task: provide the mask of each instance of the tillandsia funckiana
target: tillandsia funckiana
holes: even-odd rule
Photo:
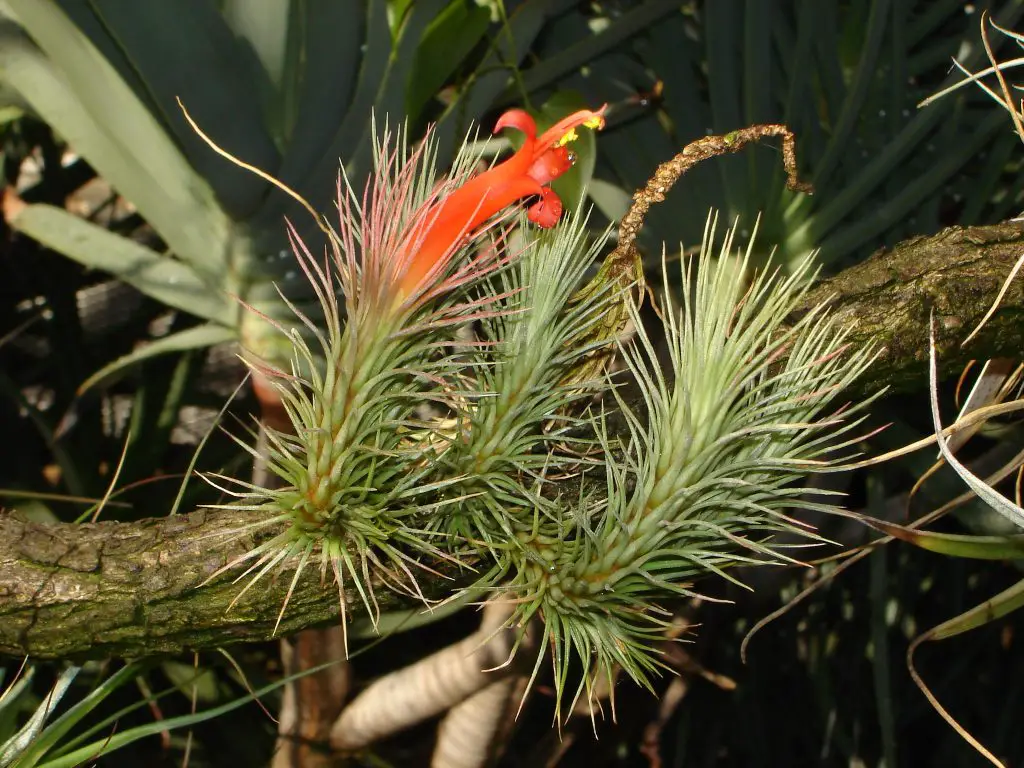
[[[376,611],[375,589],[388,588],[423,596],[416,580],[444,560],[473,568],[479,576],[471,594],[507,604],[512,626],[538,623],[542,640],[533,675],[550,653],[560,708],[620,667],[642,685],[660,666],[656,644],[671,620],[662,603],[694,593],[693,583],[707,573],[728,576],[730,565],[793,562],[785,548],[814,537],[791,513],[804,508],[836,509],[799,481],[833,464],[856,420],[856,407],[823,414],[832,398],[870,363],[870,350],[848,350],[843,334],[820,308],[784,325],[813,274],[810,257],[790,275],[753,270],[749,252],[734,256],[730,233],[717,256],[714,220],[709,221],[700,255],[684,264],[682,284],[661,298],[659,335],[647,332],[639,310],[642,278],[621,246],[611,255],[628,266],[585,278],[610,237],[593,235],[582,212],[564,214],[558,197],[547,185],[573,164],[569,144],[581,127],[601,128],[602,112],[578,111],[540,135],[527,113],[513,109],[499,119],[496,129],[514,128],[525,136],[517,153],[479,174],[472,150],[463,149],[448,176],[438,177],[430,137],[414,148],[384,132],[376,151],[376,173],[363,191],[338,181],[338,225],[330,228],[327,256],[320,260],[293,234],[294,252],[323,305],[323,327],[296,310],[296,328],[278,326],[295,351],[287,372],[253,362],[254,371],[277,393],[292,425],[291,432],[271,431],[268,464],[281,483],[272,489],[236,481],[236,504],[266,513],[256,525],[285,525],[285,530],[228,567],[246,565],[247,590],[284,565],[317,568],[337,582],[345,620],[345,585],[352,585],[372,617]],[[626,365],[615,373],[605,365],[611,351],[619,351]]]

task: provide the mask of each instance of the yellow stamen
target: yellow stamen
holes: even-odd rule
[[[572,128],[565,134],[556,143],[555,147],[560,147],[564,146],[569,143],[575,141],[578,137],[574,128]]]
[[[567,144],[577,140],[578,136],[575,128],[570,128],[554,145],[556,148],[565,146]],[[598,130],[604,127],[605,121],[603,115],[595,115],[582,123],[583,126],[592,129]]]

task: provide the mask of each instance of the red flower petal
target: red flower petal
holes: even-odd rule
[[[543,187],[540,193],[540,200],[528,208],[528,219],[542,228],[551,228],[557,223],[563,213],[563,205],[557,194],[549,188]]]

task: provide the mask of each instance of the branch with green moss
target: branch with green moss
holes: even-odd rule
[[[241,509],[208,511],[128,523],[48,524],[24,521],[16,513],[0,515],[0,653],[45,658],[134,657],[271,639],[294,574],[288,567],[273,580],[267,579],[232,604],[241,590],[233,572],[215,573],[281,532],[282,525],[229,536],[260,518],[254,512]],[[907,241],[821,283],[801,303],[808,308],[827,299],[852,345],[873,342],[882,346],[882,353],[856,386],[871,391],[887,384],[899,390],[922,386],[927,356],[928,317],[933,310],[938,318],[940,359],[951,374],[969,358],[1017,357],[1024,340],[1024,283],[1012,281],[996,313],[966,349],[959,344],[987,312],[1024,248],[1024,229],[1011,223],[994,226],[946,230],[936,235]],[[339,620],[339,596],[334,584],[323,584],[318,568],[307,568],[294,584],[276,636]],[[422,606],[415,599],[382,589],[377,593],[383,611]],[[439,592],[452,586],[439,579],[424,579],[424,587]],[[350,585],[347,596],[352,611],[359,613],[361,601]]]
[[[814,287],[801,304],[808,309],[825,301],[841,326],[848,329],[851,344],[876,343],[882,351],[869,373],[855,385],[858,390],[873,390],[885,385],[896,391],[922,389],[927,376],[929,315],[934,312],[936,320],[936,348],[943,376],[955,375],[968,360],[1002,357],[1019,358],[1024,334],[1024,281],[1019,274],[1008,286],[997,311],[967,346],[960,346],[988,312],[1024,250],[1024,226],[1006,222],[1000,225],[967,228],[951,227],[933,236],[912,238],[880,252]]]
[[[128,523],[106,522],[75,524],[27,522],[15,513],[0,515],[0,653],[45,658],[74,658],[135,657],[271,639],[290,578],[268,581],[232,604],[241,588],[233,582],[237,573],[225,573],[206,581],[221,568],[277,533],[273,528],[236,536],[235,532],[253,522],[253,514],[244,510],[200,510],[189,514]],[[338,591],[321,583],[319,572],[312,569],[296,584],[278,629],[278,636],[339,619]],[[386,590],[380,590],[381,610],[401,607],[399,598]]]

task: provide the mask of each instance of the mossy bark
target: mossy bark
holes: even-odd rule
[[[967,361],[1001,357],[1020,358],[1024,331],[1024,272],[1011,282],[999,308],[976,337],[965,348],[960,345],[987,313],[1018,259],[1024,254],[1024,228],[1019,224],[1007,223],[993,226],[965,228],[951,227],[933,236],[913,238],[876,253],[862,263],[818,284],[802,302],[807,308],[825,302],[842,327],[849,328],[851,344],[875,343],[881,352],[878,359],[858,385],[861,394],[888,386],[896,392],[925,387],[929,354],[929,318],[934,312],[937,354],[942,375],[957,374]]]
[[[28,522],[11,513],[0,516],[0,653],[47,658],[74,658],[133,657],[270,639],[293,574],[281,573],[276,580],[263,580],[228,609],[243,587],[234,581],[240,569],[207,580],[226,564],[250,550],[269,533],[236,533],[254,522],[252,512],[216,510],[128,523],[109,522],[65,524]],[[339,600],[334,584],[321,585],[319,569],[311,566],[298,581],[276,634],[282,636],[316,625],[338,620]],[[381,589],[382,610],[394,604],[391,594]]]
[[[275,579],[265,579],[229,609],[241,588],[233,572],[206,579],[276,531],[237,532],[256,521],[248,511],[218,510],[128,523],[48,524],[29,522],[10,514],[0,516],[0,653],[48,658],[134,657],[270,639],[293,574],[285,570]],[[956,372],[968,358],[1019,357],[1024,333],[1024,274],[1014,280],[989,324],[967,348],[959,345],[986,313],[1024,248],[1024,229],[1012,223],[995,226],[945,230],[937,235],[908,240],[822,283],[811,291],[805,306],[827,301],[855,344],[877,343],[881,356],[858,387],[865,393],[887,385],[895,389],[922,388],[927,373],[929,316],[935,312],[939,358],[944,372]],[[279,637],[310,627],[338,620],[339,602],[335,585],[321,583],[318,568],[307,568],[295,587],[277,633]],[[379,589],[382,610],[409,606],[409,600]],[[362,604],[350,594],[352,610],[358,614]]]

